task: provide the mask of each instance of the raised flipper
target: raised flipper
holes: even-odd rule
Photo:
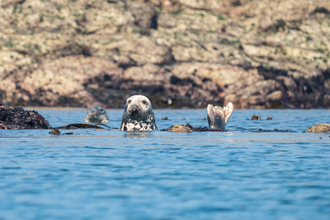
[[[207,107],[207,116],[209,127],[210,129],[219,130],[225,130],[225,126],[227,123],[232,113],[233,109],[233,104],[230,102],[229,102],[226,107],[214,106],[210,104]]]

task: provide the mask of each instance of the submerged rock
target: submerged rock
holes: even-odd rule
[[[0,106],[0,129],[50,129],[51,127],[48,122],[47,120],[36,111],[25,110],[21,107],[8,107]]]
[[[318,124],[314,125],[308,128],[305,132],[330,132],[330,124]]]

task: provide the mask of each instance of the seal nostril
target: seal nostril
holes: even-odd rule
[[[136,105],[132,105],[131,108],[132,112],[136,112],[138,110],[138,106]]]

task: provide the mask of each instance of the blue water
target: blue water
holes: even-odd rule
[[[118,130],[123,110],[108,110],[111,130],[95,130],[91,129],[69,130],[73,135],[63,135],[55,136],[48,134],[49,130],[0,130],[0,220],[9,219],[189,219],[323,219],[330,219],[330,134],[301,133],[310,126],[319,123],[330,123],[330,110],[234,110],[226,128],[227,132],[175,133],[156,131],[149,133],[127,133]],[[155,110],[157,124],[160,129],[176,124],[190,123],[194,126],[207,126],[205,110]],[[83,122],[86,110],[38,110],[54,127],[74,123]],[[289,130],[293,132],[255,132],[259,129],[268,130],[278,129]],[[262,118],[261,122],[248,120],[254,113]],[[272,121],[265,120],[269,116],[273,117]],[[170,120],[162,120],[166,115]]]

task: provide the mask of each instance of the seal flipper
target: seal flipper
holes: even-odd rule
[[[211,129],[217,129],[224,130],[225,126],[225,116],[224,112],[222,108],[218,106],[214,106],[210,104],[207,107],[207,117],[210,130]]]
[[[221,108],[220,106],[214,106],[210,104],[207,107],[207,116],[209,127],[210,129],[214,129],[225,130],[225,126],[227,123],[232,113],[233,109],[233,104],[230,102],[229,102],[226,107]]]
[[[225,119],[225,125],[226,125],[232,113],[234,108],[232,103],[230,101],[225,108],[224,106],[223,108]]]

